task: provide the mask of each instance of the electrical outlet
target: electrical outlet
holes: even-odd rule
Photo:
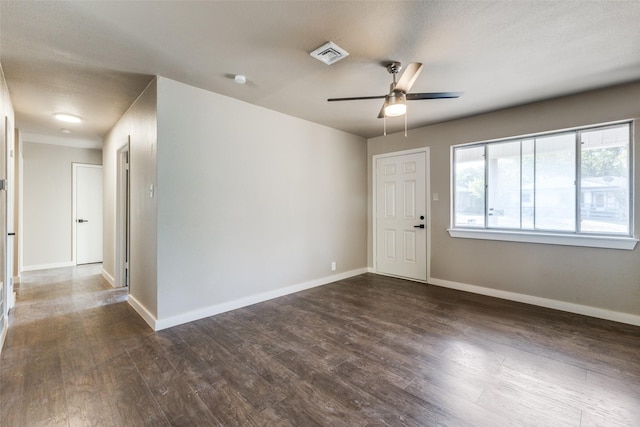
[[[336,271],[337,267],[336,261],[332,261],[334,262],[331,262],[331,271]]]

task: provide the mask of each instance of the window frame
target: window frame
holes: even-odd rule
[[[490,240],[548,244],[604,248],[633,250],[639,240],[634,237],[634,154],[635,120],[624,120],[564,129],[454,145],[450,146],[450,226],[447,230],[451,237]],[[489,225],[489,166],[487,158],[490,145],[518,141],[522,142],[526,140],[568,133],[573,133],[575,137],[574,161],[575,165],[575,197],[574,204],[575,226],[573,231],[561,231],[538,229],[522,229],[522,213],[522,144],[520,149],[520,228],[502,228]],[[582,159],[581,134],[586,131],[603,130],[620,126],[629,125],[628,162],[628,233],[620,233],[588,232],[582,231],[581,216],[581,167]],[[484,195],[483,226],[472,226],[456,225],[456,149],[483,147],[484,166]]]

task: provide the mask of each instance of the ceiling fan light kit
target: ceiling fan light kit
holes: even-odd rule
[[[408,93],[415,82],[423,67],[421,63],[414,62],[409,64],[399,80],[395,78],[402,68],[401,63],[393,61],[387,64],[386,69],[393,77],[388,95],[341,98],[330,98],[326,101],[341,101],[371,99],[384,99],[383,105],[378,117],[383,119],[383,123],[384,135],[386,135],[386,118],[404,116],[405,120],[405,138],[407,135],[407,113],[406,100],[413,100],[456,98],[462,96],[463,92],[444,92],[422,93]]]
[[[406,114],[406,95],[401,92],[393,92],[386,96],[385,100],[384,109],[384,117],[394,117],[401,116]]]

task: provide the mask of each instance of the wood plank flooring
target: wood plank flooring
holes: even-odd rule
[[[371,274],[363,275],[155,333],[149,329],[126,302],[126,290],[113,289],[99,276],[100,266],[79,267],[27,273],[17,289],[18,299],[0,361],[0,426],[219,426],[581,426],[640,426],[640,328]]]

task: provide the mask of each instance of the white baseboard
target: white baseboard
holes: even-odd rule
[[[5,340],[8,330],[8,322],[6,318],[5,317],[3,324],[2,329],[0,332],[0,354],[1,354],[4,344]]]
[[[115,278],[111,275],[104,269],[102,269],[101,272],[102,277],[113,287],[116,287],[115,280]]]
[[[276,298],[327,284],[365,273],[367,272],[367,268],[362,268],[329,276],[266,292],[206,307],[196,310],[162,319],[157,319],[155,323],[155,330],[160,330],[219,314]]]
[[[502,299],[524,303],[558,310],[608,320],[619,322],[636,326],[640,326],[640,316],[628,313],[625,313],[594,307],[539,297],[467,284],[434,278],[429,278],[427,283],[434,285]]]
[[[156,331],[160,329],[157,328],[157,320],[153,314],[146,309],[136,298],[129,294],[128,297],[128,301],[129,305],[133,307],[134,309],[152,329]]]
[[[76,265],[75,263],[71,261],[72,262],[64,262],[45,264],[35,265],[31,265],[23,266],[21,270],[21,272],[28,271],[32,271],[50,269],[67,267],[71,267]]]

